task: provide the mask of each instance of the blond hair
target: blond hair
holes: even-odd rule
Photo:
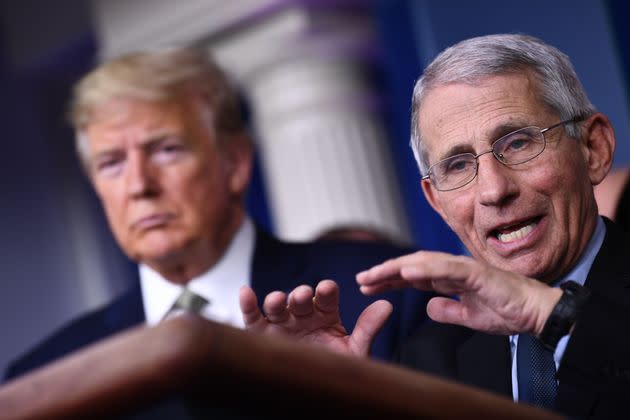
[[[85,164],[86,141],[83,131],[93,121],[95,112],[100,107],[111,100],[119,98],[152,101],[164,101],[172,99],[184,92],[193,92],[201,97],[211,117],[210,120],[217,134],[230,133],[241,131],[243,127],[238,96],[227,77],[213,61],[207,51],[194,48],[169,48],[153,51],[147,51],[130,53],[108,61],[99,66],[86,75],[75,85],[70,106],[70,121],[76,133],[77,149],[81,158]]]

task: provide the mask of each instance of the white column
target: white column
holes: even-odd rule
[[[397,183],[391,164],[382,118],[377,106],[378,98],[363,78],[362,68],[354,57],[319,58],[299,54],[280,66],[258,73],[249,87],[259,135],[260,149],[278,233],[285,238],[299,240],[312,238],[325,229],[339,225],[354,224],[368,226],[384,232],[399,240],[407,240]]]

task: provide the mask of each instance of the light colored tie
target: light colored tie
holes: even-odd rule
[[[195,313],[199,314],[203,309],[206,306],[211,303],[207,299],[193,292],[189,288],[184,288],[179,296],[165,315],[163,319],[167,318],[168,316],[177,311],[182,311]]]

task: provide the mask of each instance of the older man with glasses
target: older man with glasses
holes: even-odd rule
[[[473,258],[425,251],[389,260],[356,276],[363,294],[376,294],[393,288],[408,287],[439,292],[426,306],[433,323],[422,326],[417,335],[400,350],[400,362],[409,366],[509,396],[516,401],[549,408],[571,416],[611,418],[627,412],[625,401],[630,393],[630,242],[614,223],[599,216],[593,189],[610,171],[615,144],[614,130],[606,116],[594,110],[566,55],[555,48],[527,35],[489,35],[465,40],[443,51],[427,68],[414,89],[412,113],[412,148],[422,174],[422,189],[428,201],[461,239]],[[248,329],[265,332],[279,329],[303,339],[325,344],[338,351],[360,355],[361,351],[338,323],[335,304],[339,294],[333,281],[319,284],[314,296],[299,289],[287,296],[272,293],[265,301],[265,319],[250,289],[241,290],[241,305]],[[366,309],[354,328],[368,332],[370,324],[384,322],[383,304],[376,302]]]

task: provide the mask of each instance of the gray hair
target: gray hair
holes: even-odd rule
[[[429,166],[427,151],[423,146],[422,131],[419,119],[420,109],[423,100],[431,89],[453,83],[463,83],[473,85],[488,76],[512,74],[529,72],[537,83],[537,93],[542,103],[559,116],[562,121],[578,117],[587,117],[596,112],[575,72],[567,55],[537,38],[520,34],[499,34],[472,38],[459,42],[440,53],[425,70],[423,75],[415,84],[412,101],[411,134],[410,143],[421,173],[425,174]],[[568,124],[566,128],[567,134],[574,138],[580,138],[580,128],[575,124]]]
[[[213,61],[207,51],[194,48],[170,48],[153,51],[137,52],[124,55],[104,63],[87,74],[75,85],[70,106],[70,120],[76,134],[76,148],[82,163],[86,164],[87,140],[84,129],[93,121],[95,111],[107,102],[117,98],[134,99],[150,101],[163,101],[172,99],[184,92],[193,92],[202,98],[204,106],[202,118],[207,119],[217,133],[234,133],[243,130],[239,98],[227,77]]]

